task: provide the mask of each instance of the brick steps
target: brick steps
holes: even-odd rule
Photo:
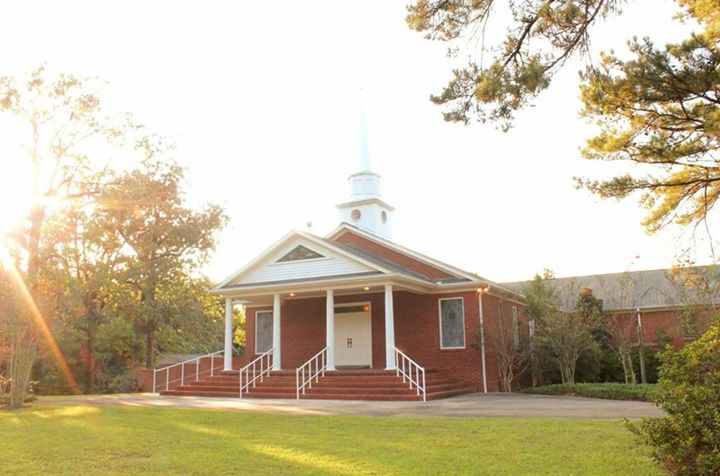
[[[304,399],[375,400],[417,401],[421,399],[416,390],[409,388],[409,384],[405,382],[392,371],[366,369],[358,370],[353,369],[328,372],[310,387],[306,388],[305,394],[300,397]],[[224,371],[212,376],[208,376],[198,381],[189,382],[173,390],[161,391],[161,395],[238,398],[240,382],[239,371]],[[257,381],[242,398],[296,399],[296,378],[295,371],[275,371],[261,381]],[[453,396],[473,392],[473,389],[433,369],[426,371],[426,391],[428,400]]]

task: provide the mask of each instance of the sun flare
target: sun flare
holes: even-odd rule
[[[22,223],[28,212],[33,201],[32,184],[32,177],[29,165],[26,160],[16,160],[5,165],[0,175],[0,237],[4,237],[10,232],[18,228]],[[2,154],[6,157],[12,157],[12,155],[6,154],[6,150],[0,150],[0,154]],[[4,241],[0,238],[0,244]]]

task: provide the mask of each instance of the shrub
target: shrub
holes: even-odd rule
[[[597,383],[582,383],[573,385],[565,384],[556,384],[524,389],[523,393],[562,396],[575,396],[591,398],[595,398],[619,400],[628,400],[651,401],[656,390],[656,385],[650,384]]]
[[[676,352],[669,348],[659,356],[661,364],[659,374],[660,390],[655,397],[656,403],[666,411],[668,416],[655,419],[645,419],[636,424],[629,424],[632,431],[643,441],[653,447],[655,459],[673,474],[686,475],[720,475],[720,326],[714,325],[701,338]]]

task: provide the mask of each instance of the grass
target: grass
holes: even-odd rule
[[[549,385],[524,389],[524,393],[547,395],[561,395],[608,399],[621,400],[629,400],[652,401],[652,397],[657,388],[657,384],[633,384],[611,383],[579,383],[574,385],[562,384]]]
[[[0,466],[2,474],[237,474],[511,474],[627,474],[640,475],[661,474],[650,459],[648,449],[638,446],[621,421],[533,419],[380,418],[376,417],[307,416],[182,409],[159,409],[104,406],[69,406],[40,404],[17,412],[0,411]]]

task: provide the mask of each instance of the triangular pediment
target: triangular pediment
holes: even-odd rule
[[[277,263],[297,261],[324,258],[323,255],[303,245],[297,245],[296,247],[276,261]]]
[[[219,285],[218,289],[289,282],[296,282],[351,276],[388,273],[388,270],[354,255],[326,240],[304,232],[293,232],[271,247],[239,271]]]

